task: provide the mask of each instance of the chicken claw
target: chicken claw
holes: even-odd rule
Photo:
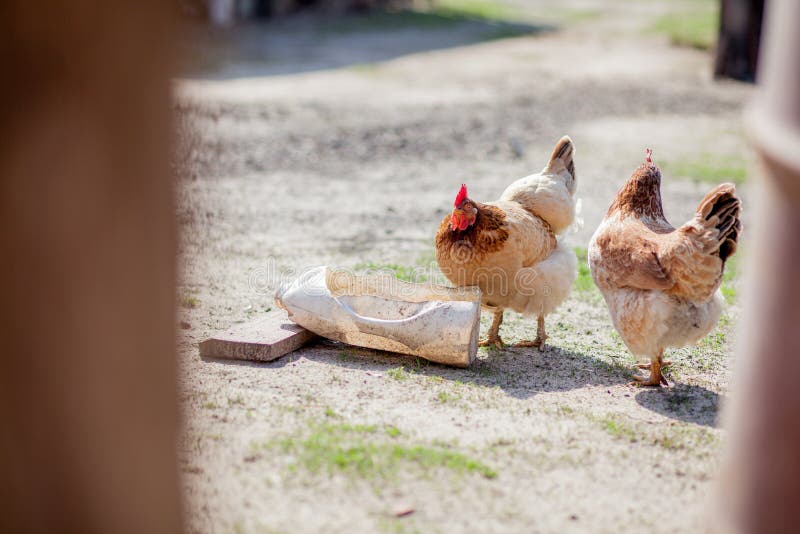
[[[534,341],[527,340],[523,340],[518,342],[513,345],[513,347],[517,348],[534,347],[538,347],[540,351],[544,351],[545,347],[545,341],[548,336],[545,335],[544,338],[537,336]]]
[[[635,375],[633,377],[634,381],[628,384],[632,386],[643,387],[657,387],[664,386],[669,387],[669,384],[662,374],[660,377],[646,377]]]
[[[650,364],[639,368],[650,368],[650,377],[645,377],[636,375],[632,376],[635,380],[628,385],[652,387],[657,387],[664,386],[669,387],[669,383],[663,375],[661,371],[662,367],[670,363],[669,361],[663,361],[660,354],[658,358],[653,360]]]
[[[478,345],[482,347],[493,346],[498,349],[503,349],[505,345],[499,334],[499,329],[503,319],[503,309],[497,309],[494,313],[492,324],[488,332],[486,340],[479,341]]]
[[[539,351],[545,351],[545,341],[549,336],[546,335],[544,323],[544,316],[539,316],[537,322],[537,337],[533,341],[525,340],[518,342],[512,346],[519,348],[528,347],[538,347]]]
[[[482,340],[478,342],[478,346],[483,347],[488,347],[492,346],[498,349],[502,350],[505,346],[505,344],[499,336],[489,336],[486,340]]]

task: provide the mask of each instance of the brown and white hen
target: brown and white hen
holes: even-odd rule
[[[704,197],[691,220],[679,228],[672,227],[664,216],[660,191],[661,172],[652,161],[649,148],[646,161],[636,169],[617,195],[600,226],[593,235],[589,250],[589,264],[594,281],[605,298],[614,325],[632,354],[649,358],[650,377],[635,377],[641,384],[650,386],[669,385],[661,372],[664,350],[668,347],[682,347],[693,344],[708,334],[716,324],[722,311],[723,298],[719,290],[726,261],[735,251],[742,226],[740,220],[741,203],[735,193],[735,185],[727,183],[717,186]]]
[[[504,346],[499,331],[505,308],[537,318],[537,338],[532,341],[521,341],[515,346],[535,346],[542,350],[546,339],[544,320],[568,295],[576,274],[576,253],[557,239],[572,223],[575,215],[575,193],[577,184],[573,159],[575,149],[570,137],[564,136],[556,145],[548,163],[541,172],[519,179],[508,186],[497,201],[484,203],[469,199],[465,184],[459,191],[452,211],[441,223],[436,236],[436,257],[442,273],[457,286],[479,286],[482,293],[482,305],[493,312],[494,318],[486,340],[481,345]]]

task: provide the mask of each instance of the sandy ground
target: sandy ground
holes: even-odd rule
[[[480,350],[476,366],[462,370],[322,341],[268,365],[200,360],[196,344],[213,332],[271,309],[275,284],[307,267],[325,264],[351,266],[400,264],[436,280],[432,239],[461,182],[468,184],[472,198],[491,201],[513,180],[541,168],[558,137],[567,132],[575,142],[582,224],[562,237],[573,246],[584,248],[616,191],[650,147],[664,170],[665,211],[674,224],[687,219],[710,184],[669,175],[684,162],[715,158],[750,165],[740,117],[752,86],[711,81],[709,53],[672,47],[665,36],[645,31],[672,2],[602,2],[532,2],[528,24],[544,19],[555,30],[487,42],[485,22],[426,28],[320,30],[313,17],[242,30],[232,45],[224,34],[197,54],[210,58],[175,84],[184,135],[178,163],[187,176],[179,194],[182,263],[180,363],[185,426],[181,450],[189,529],[201,532],[691,532],[702,528],[726,435],[718,425],[719,410],[729,392],[733,335],[739,311],[732,297],[719,328],[695,348],[672,351],[671,389],[643,390],[628,385],[634,362],[613,329],[601,298],[592,287],[577,291],[548,321],[549,349]],[[503,331],[506,342],[532,336],[535,323],[508,311]],[[294,47],[290,58],[279,54],[290,42]],[[244,60],[230,50],[250,50]]]

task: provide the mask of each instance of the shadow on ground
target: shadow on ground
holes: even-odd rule
[[[661,388],[644,390],[637,394],[635,399],[641,406],[670,418],[686,422],[712,427],[716,427],[720,401],[720,395],[703,387],[683,384],[677,384],[670,388]]]
[[[351,369],[380,372],[402,366],[406,371],[424,376],[438,376],[445,380],[458,381],[484,387],[499,387],[509,396],[520,399],[526,399],[542,392],[566,391],[591,386],[608,386],[626,383],[630,380],[629,370],[607,364],[590,356],[550,346],[542,353],[533,348],[480,351],[477,359],[469,368],[463,369],[449,367],[418,358],[404,356],[392,353],[355,347],[329,340],[321,340],[273,362],[262,363],[209,359],[205,360],[235,365],[277,368],[292,364],[300,358],[332,364]]]
[[[293,364],[301,358],[351,369],[381,373],[400,367],[409,373],[440,378],[489,388],[498,387],[511,397],[524,400],[543,392],[567,391],[592,386],[611,386],[629,383],[634,367],[623,365],[612,365],[588,355],[549,345],[543,353],[534,348],[507,348],[503,350],[479,351],[478,358],[469,368],[461,369],[442,365],[422,359],[376,350],[357,347],[334,341],[322,339],[314,343],[272,362],[265,363],[207,358],[202,359],[234,366],[278,368]],[[671,388],[643,389],[635,395],[636,402],[644,408],[673,419],[711,427],[716,427],[721,395],[700,386],[675,383]]]
[[[258,24],[252,23],[228,29],[221,29],[198,25],[187,27],[180,42],[181,56],[183,60],[182,78],[219,80],[277,75],[346,67],[367,71],[371,68],[370,64],[420,52],[466,45],[489,40],[554,31],[556,27],[478,18],[464,14],[409,11],[400,11],[334,16],[318,14],[303,14]]]

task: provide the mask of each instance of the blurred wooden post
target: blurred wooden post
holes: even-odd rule
[[[745,301],[744,333],[739,343],[730,412],[731,440],[723,471],[722,489],[721,532],[772,533],[796,531],[800,492],[800,340],[796,330],[800,320],[800,277],[796,274],[800,260],[800,75],[800,36],[795,27],[800,18],[800,3],[795,0],[773,0],[768,6],[766,32],[759,73],[760,88],[748,115],[751,137],[760,155],[765,172],[761,203],[754,226],[756,232],[747,239],[753,243],[749,293]]]
[[[0,8],[0,140],[0,337],[3,349],[0,370],[0,532],[83,532],[148,533],[181,531],[179,485],[176,461],[178,419],[174,343],[175,228],[173,222],[173,184],[169,168],[169,2],[158,0],[88,2],[84,0],[5,0]]]
[[[764,0],[721,0],[719,34],[716,52],[714,74],[716,78],[725,77],[745,81],[754,81],[758,60],[764,5]]]

